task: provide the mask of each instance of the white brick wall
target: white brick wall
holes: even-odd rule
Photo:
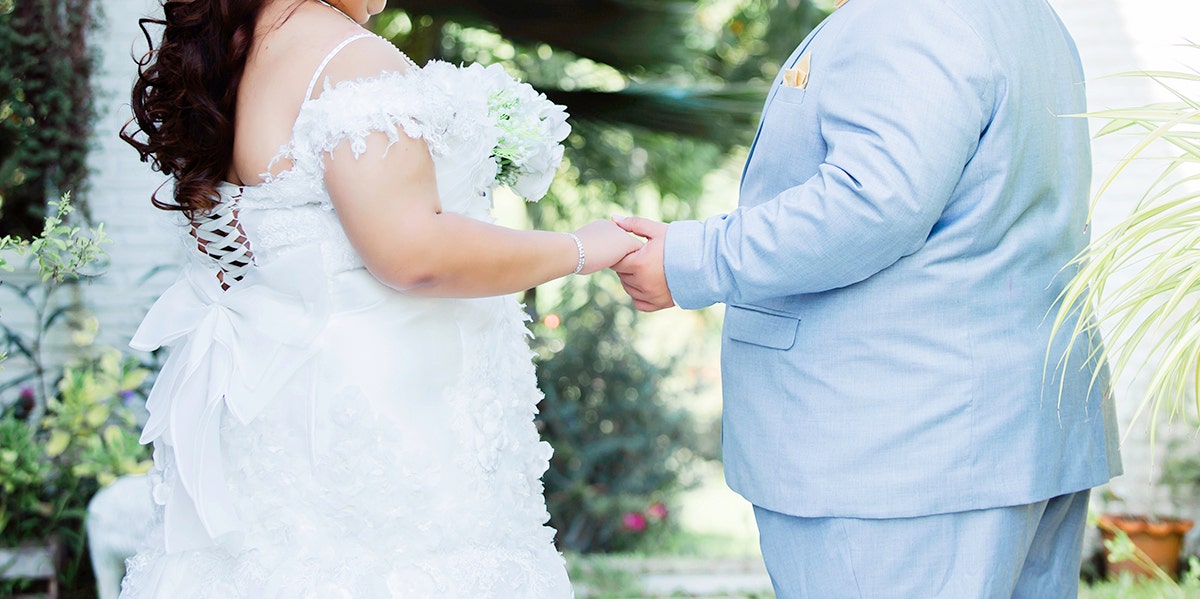
[[[98,316],[102,327],[98,342],[124,348],[147,308],[174,278],[175,266],[181,261],[179,235],[172,217],[150,205],[150,196],[164,178],[139,161],[137,152],[117,137],[117,133],[130,117],[129,94],[137,71],[133,56],[140,56],[147,48],[136,21],[143,16],[162,14],[155,0],[101,0],[104,28],[93,41],[103,55],[94,83],[102,110],[95,132],[95,149],[90,158],[93,216],[103,223],[113,243],[107,248],[111,261],[105,275],[85,289],[88,303]],[[148,280],[144,280],[155,268],[167,267]],[[161,194],[169,198],[169,187]]]

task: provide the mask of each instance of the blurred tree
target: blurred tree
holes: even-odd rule
[[[376,29],[419,61],[438,59],[450,61],[501,62],[556,101],[567,106],[576,122],[600,122],[634,126],[651,131],[683,134],[726,146],[749,141],[769,81],[776,75],[780,62],[824,14],[805,0],[392,0],[390,9],[376,19]]]

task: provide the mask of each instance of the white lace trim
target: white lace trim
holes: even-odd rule
[[[366,151],[366,137],[375,132],[385,132],[393,144],[399,140],[401,132],[410,137],[423,139],[435,157],[445,155],[447,133],[455,124],[455,99],[442,94],[438,88],[422,84],[422,70],[411,69],[404,73],[387,72],[374,77],[343,81],[331,86],[327,77],[323,92],[316,98],[305,102],[297,119],[290,145],[285,147],[282,156],[299,163],[332,151],[343,142],[350,141],[350,148],[356,158]]]

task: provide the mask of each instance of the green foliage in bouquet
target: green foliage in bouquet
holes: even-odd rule
[[[1068,269],[1076,273],[1060,297],[1061,308],[1054,325],[1057,332],[1073,309],[1081,309],[1084,317],[1071,333],[1076,339],[1095,334],[1100,327],[1104,327],[1106,350],[1095,358],[1110,363],[1115,378],[1141,371],[1148,374],[1149,383],[1134,418],[1150,417],[1151,443],[1162,414],[1181,415],[1190,399],[1200,414],[1200,199],[1200,96],[1183,91],[1200,85],[1200,72],[1141,72],[1120,75],[1149,78],[1171,92],[1177,101],[1146,106],[1099,111],[1085,116],[1107,121],[1098,134],[1133,133],[1138,136],[1125,158],[1109,176],[1097,193],[1097,202],[1129,164],[1135,161],[1156,161],[1163,164],[1161,174],[1145,184],[1146,191],[1132,212],[1111,229],[1096,238]],[[1164,146],[1177,152],[1166,156],[1157,154]]]
[[[672,529],[666,508],[686,484],[687,469],[701,442],[689,413],[672,405],[662,391],[667,369],[650,361],[631,344],[626,332],[633,315],[625,303],[593,285],[577,297],[591,299],[574,305],[570,291],[564,304],[577,306],[549,316],[553,329],[544,322],[535,328],[539,386],[545,394],[537,420],[542,436],[552,441],[555,452],[544,480],[551,523],[557,530],[560,550],[579,552],[621,551],[644,547]]]

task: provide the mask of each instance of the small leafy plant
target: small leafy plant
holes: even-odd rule
[[[16,540],[35,537],[44,517],[51,517],[53,509],[44,494],[46,481],[51,475],[49,463],[42,448],[34,437],[34,431],[25,423],[9,412],[0,417],[0,532],[4,540],[0,545],[14,545]],[[30,513],[40,517],[29,517]]]
[[[0,271],[12,273],[15,259],[25,259],[38,280],[21,286],[5,283],[3,290],[16,294],[33,312],[31,331],[18,330],[9,324],[0,324],[8,348],[25,358],[20,366],[27,371],[14,377],[4,388],[21,388],[17,401],[0,404],[0,548],[57,539],[64,552],[59,578],[69,588],[91,588],[90,577],[77,576],[85,562],[84,519],[88,502],[98,489],[122,475],[145,472],[151,464],[147,448],[138,444],[138,426],[131,406],[142,395],[150,371],[115,350],[90,347],[96,323],[87,317],[74,338],[80,355],[64,367],[49,367],[43,351],[47,332],[68,316],[83,313],[75,304],[54,308],[56,295],[67,284],[89,275],[85,272],[105,258],[101,246],[108,241],[102,226],[84,228],[68,222],[72,211],[69,194],[64,196],[45,220],[42,232],[30,241],[8,236],[0,238]],[[27,581],[0,580],[0,597],[29,590]],[[0,563],[0,574],[8,565]]]
[[[106,349],[99,356],[66,368],[59,386],[60,394],[49,402],[47,411],[39,425],[30,424],[18,404],[0,414],[0,487],[4,492],[0,500],[0,546],[12,546],[27,541],[42,539],[63,527],[64,522],[81,518],[87,502],[95,491],[122,475],[146,472],[151,465],[147,448],[138,443],[134,413],[122,400],[137,393],[149,373],[133,360],[121,358],[116,350]]]
[[[0,334],[4,336],[5,354],[12,353],[22,357],[29,366],[23,374],[9,378],[0,388],[0,392],[22,385],[32,384],[35,392],[32,419],[39,420],[50,392],[50,372],[44,352],[48,332],[70,315],[77,305],[55,306],[56,296],[66,285],[89,276],[87,270],[103,262],[105,255],[102,246],[110,241],[101,225],[85,228],[68,221],[73,211],[69,192],[57,202],[51,204],[52,211],[45,219],[41,234],[29,240],[8,236],[0,238],[0,272],[13,272],[13,266],[7,262],[6,257],[25,259],[37,273],[38,281],[21,285],[0,281],[4,290],[18,298],[33,314],[31,330],[22,330],[0,321]]]

